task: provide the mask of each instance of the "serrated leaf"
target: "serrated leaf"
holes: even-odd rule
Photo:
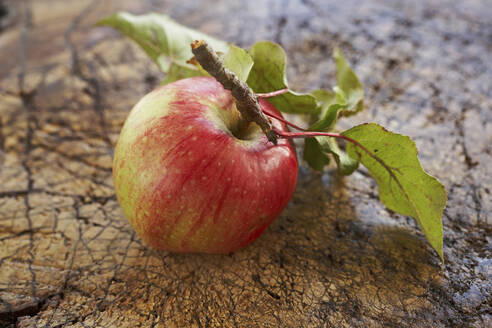
[[[329,157],[324,153],[321,147],[315,138],[306,138],[305,141],[303,156],[304,160],[308,163],[309,166],[315,170],[319,171],[323,171],[324,166],[326,166],[330,161]]]
[[[246,82],[252,67],[253,67],[253,60],[249,54],[243,49],[233,45],[231,45],[228,51],[223,58],[223,65],[236,74],[241,81]]]
[[[286,66],[286,56],[284,51],[279,45],[269,41],[263,41],[254,44],[250,49],[249,53],[253,59],[254,63],[248,78],[247,83],[256,93],[265,93],[283,89],[288,87],[285,68]],[[307,114],[320,113],[315,98],[309,94],[303,94],[290,91],[288,93],[267,99],[272,104],[280,111],[286,113]]]
[[[350,66],[345,59],[340,49],[335,48],[333,55],[336,63],[337,71],[337,80],[338,92],[335,88],[335,92],[342,96],[342,91],[346,101],[346,108],[340,112],[340,115],[345,116],[350,116],[357,113],[363,109],[363,104],[364,94],[362,85]]]
[[[178,76],[191,74],[190,72],[197,68],[189,64],[186,61],[193,57],[190,46],[190,43],[195,40],[205,40],[215,51],[228,52],[229,46],[227,43],[190,28],[184,26],[174,21],[167,16],[155,13],[140,15],[135,15],[125,12],[118,12],[99,21],[96,25],[100,26],[104,25],[113,27],[136,42],[157,64],[163,72],[167,72],[172,68],[173,72]],[[180,67],[171,67],[175,65]]]
[[[371,155],[349,142],[347,146],[347,152],[352,158],[357,159],[367,168],[378,184],[380,200],[390,209],[401,214],[414,217],[420,226],[428,241],[443,259],[443,238],[442,215],[447,199],[446,192],[442,184],[435,178],[426,173],[422,168],[418,159],[416,145],[409,137],[390,132],[378,125],[373,123],[356,126],[346,131],[341,134],[355,140],[367,150]]]

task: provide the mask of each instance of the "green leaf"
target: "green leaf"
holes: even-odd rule
[[[324,114],[322,118],[311,126],[308,130],[315,131],[328,131],[333,130],[337,120],[339,111],[344,108],[344,106],[336,103],[331,105],[325,110],[323,110]]]
[[[332,105],[337,104],[343,106],[347,106],[347,100],[345,92],[337,86],[335,86],[332,91],[324,89],[319,89],[312,92],[312,94],[317,100],[319,106],[323,109],[327,109]]]
[[[228,43],[216,39],[198,31],[186,27],[174,21],[167,16],[154,13],[143,15],[135,15],[125,12],[118,12],[99,21],[96,25],[100,26],[104,25],[113,27],[136,42],[157,64],[164,73],[172,70],[176,77],[183,76],[188,76],[197,68],[186,62],[193,57],[190,45],[193,40],[205,40],[216,51],[227,52],[229,48]],[[168,76],[167,80],[172,80]],[[172,67],[176,65],[179,67]]]
[[[334,138],[325,136],[318,136],[320,137],[308,138],[305,141],[304,155],[303,158],[312,168],[318,171],[322,171],[325,165],[329,164],[330,160],[328,153],[333,156],[338,167],[338,172],[343,175],[350,175],[358,168],[359,162],[353,159],[346,153],[340,149],[336,141]]]
[[[267,41],[263,41],[254,44],[250,49],[249,53],[253,59],[254,63],[248,78],[247,83],[256,93],[265,93],[287,88],[288,86],[285,69],[286,65],[286,56],[284,50],[277,44]],[[272,104],[281,112],[301,114],[315,114],[320,112],[315,99],[311,94],[302,94],[291,91],[287,92],[289,93],[266,99]]]
[[[318,171],[323,171],[324,166],[330,163],[330,158],[323,151],[320,145],[315,138],[306,138],[305,141],[303,156],[304,160],[308,163],[309,166]]]
[[[249,54],[243,49],[233,45],[231,45],[229,50],[223,58],[223,65],[236,74],[241,81],[246,82],[252,67],[253,67],[253,60]]]
[[[359,146],[355,146],[352,142],[347,144],[347,152],[352,158],[357,159],[367,168],[378,184],[380,199],[389,209],[402,214],[414,217],[420,226],[426,238],[443,260],[443,238],[442,215],[447,199],[446,192],[442,184],[435,178],[423,171],[417,156],[417,149],[414,143],[409,137],[390,132],[376,124],[372,123],[356,126],[342,133],[343,136],[356,140],[367,152]]]
[[[338,144],[334,138],[325,136],[321,136],[319,137],[315,137],[323,151],[327,152],[332,154],[337,164],[339,173],[343,175],[350,175],[358,168],[359,162],[358,160],[352,158],[345,152],[339,148]]]
[[[339,147],[335,139],[331,137],[323,136],[318,136],[308,142],[306,139],[305,147],[309,147],[306,156],[306,148],[304,154],[304,158],[312,168],[321,171],[323,163],[325,165],[329,163],[328,153],[332,154],[337,164],[339,172],[343,175],[349,175],[358,168],[358,161],[351,158],[343,151]],[[322,118],[312,125],[309,129],[311,131],[328,131],[333,130],[340,110],[346,107],[344,104],[344,99],[340,99],[340,94],[327,90],[317,90],[312,93],[320,105]]]
[[[320,115],[312,119],[318,121],[312,126],[311,126],[310,130],[315,131],[325,131],[332,130],[336,122],[338,116],[338,112],[341,107],[339,106],[335,106],[330,111],[330,106],[340,104],[338,96],[335,92],[328,90],[319,89],[312,92],[312,94],[315,98],[317,102],[320,109]],[[321,115],[321,121],[319,118]]]
[[[344,58],[342,53],[339,48],[335,48],[333,55],[336,62],[337,72],[337,79],[338,89],[334,89],[342,99],[342,97],[346,99],[346,104],[347,108],[341,111],[340,115],[345,116],[350,116],[357,113],[363,109],[363,104],[364,94],[362,85],[348,63]]]
[[[329,107],[331,105],[339,102],[336,97],[338,95],[334,92],[329,90],[321,89],[320,89],[313,91],[311,94],[314,96],[320,107],[325,109]]]
[[[337,70],[337,79],[338,85],[333,88],[333,91],[327,90],[317,90],[312,93],[318,103],[320,110],[321,117],[316,123],[311,126],[310,130],[315,131],[328,131],[333,129],[339,116],[349,116],[355,114],[363,109],[363,99],[364,97],[363,88],[357,77],[344,58],[340,50],[336,48],[333,55],[336,62]]]
[[[191,77],[200,76],[204,75],[202,71],[195,67],[196,68],[191,68],[174,64],[172,64],[169,69],[164,80],[160,84],[163,85],[182,79]]]

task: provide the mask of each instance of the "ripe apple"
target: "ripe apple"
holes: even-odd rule
[[[298,166],[295,150],[287,139],[279,139],[277,145],[272,144],[257,125],[253,123],[242,129],[238,123],[239,115],[230,92],[224,89],[213,77],[196,77],[181,80],[156,89],[142,98],[131,111],[123,127],[114,153],[113,176],[117,199],[130,223],[142,239],[155,248],[176,252],[228,253],[243,247],[259,237],[264,230],[277,218],[289,201],[296,187]],[[261,99],[260,103],[261,109],[281,115],[272,105]],[[286,130],[286,125],[273,121],[274,127],[282,132]]]

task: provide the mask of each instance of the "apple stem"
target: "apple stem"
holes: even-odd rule
[[[287,88],[283,88],[285,89],[282,89],[267,93],[256,93],[256,97],[257,96],[261,98],[268,98],[278,96],[289,92],[289,89]]]
[[[282,131],[276,130],[276,132],[280,138],[292,139],[297,138],[306,138],[320,136],[325,136],[332,137],[344,140],[351,143],[362,150],[379,163],[388,171],[390,175],[394,175],[392,172],[390,167],[380,158],[374,154],[368,149],[357,141],[353,139],[338,133],[326,132],[308,131],[298,132],[294,132]]]
[[[274,113],[271,113],[267,111],[263,110],[264,114],[277,120],[289,126],[301,131],[306,131],[306,129],[300,127],[286,120]]]
[[[191,43],[192,52],[197,60],[203,68],[219,82],[225,89],[230,90],[232,95],[236,102],[236,106],[241,115],[242,119],[246,120],[246,124],[242,123],[240,125],[246,125],[250,122],[254,122],[258,124],[269,140],[276,145],[278,137],[269,120],[262,111],[258,101],[258,97],[253,92],[246,83],[240,80],[235,74],[225,67],[213,49],[203,40],[196,40]]]
[[[356,141],[347,137],[344,136],[338,133],[326,132],[311,131],[295,132],[282,131],[276,130],[276,131],[279,136],[280,137],[289,139],[298,138],[306,138],[320,136],[325,136],[338,138],[346,140],[352,142],[352,141],[356,143]]]

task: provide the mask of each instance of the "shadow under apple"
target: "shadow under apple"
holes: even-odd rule
[[[439,266],[424,238],[415,235],[416,230],[401,226],[395,221],[395,225],[381,225],[374,217],[387,214],[378,202],[366,202],[364,212],[374,216],[361,218],[355,213],[362,200],[358,193],[347,190],[343,179],[334,172],[318,174],[301,167],[298,187],[290,203],[283,213],[256,242],[230,255],[172,254],[148,248],[136,237],[131,249],[135,255],[128,259],[118,274],[124,292],[115,292],[126,297],[117,303],[119,307],[134,307],[134,301],[146,309],[150,304],[161,318],[170,318],[178,311],[191,319],[205,315],[210,317],[225,316],[238,322],[252,322],[269,318],[274,322],[300,322],[312,324],[341,317],[350,324],[356,324],[364,315],[365,321],[371,315],[376,319],[389,324],[396,324],[420,314],[435,310],[421,295],[426,293],[430,285],[439,285]]]

